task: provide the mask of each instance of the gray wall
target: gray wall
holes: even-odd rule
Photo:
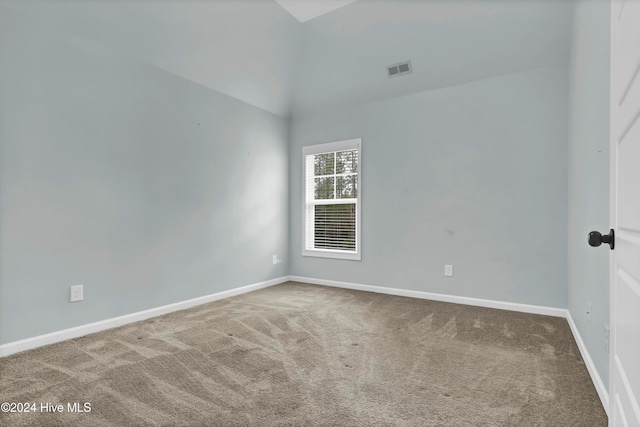
[[[568,63],[564,63],[456,86],[294,119],[290,156],[291,190],[290,233],[291,274],[316,278],[556,307],[567,307],[567,183]],[[301,161],[303,145],[362,137],[362,262],[301,257]],[[444,263],[454,264],[454,278],[444,278]]]
[[[0,168],[1,174],[0,201],[0,344],[230,289],[288,274],[287,262],[272,266],[272,253],[287,260],[288,204],[288,123],[284,119],[151,66],[124,60],[105,48],[65,35],[44,23],[0,5]],[[85,301],[69,304],[69,285],[85,284]]]
[[[569,307],[605,383],[607,379],[607,358],[603,344],[604,324],[608,324],[607,251],[588,248],[584,242],[587,231],[608,228],[607,148],[608,86],[608,8],[605,1],[580,1],[576,10],[571,68],[561,64],[353,107],[345,107],[286,120],[124,54],[120,45],[75,37],[46,21],[0,5],[0,344],[245,285],[287,274],[550,306]],[[301,146],[356,137],[363,137],[363,260],[359,262],[301,257]],[[85,284],[85,302],[69,304],[68,285]],[[445,262],[455,265],[455,277],[442,277]],[[585,310],[588,301],[593,303],[592,323],[587,322]],[[273,267],[270,255],[277,254],[286,261]]]
[[[570,123],[569,142],[568,269],[568,283],[569,309],[603,381],[608,387],[608,355],[605,348],[605,326],[609,324],[609,247],[592,248],[587,245],[587,233],[592,230],[606,231],[610,228],[609,215],[609,91],[610,11],[609,2],[598,0],[581,0],[576,3],[570,76]],[[588,321],[587,306],[590,301],[592,305],[591,322]]]
[[[300,32],[300,46],[293,97],[293,116],[316,114],[320,109],[377,101],[424,91],[448,87],[504,74],[518,72],[546,65],[554,61],[566,61],[570,53],[570,39],[573,8],[571,1],[514,0],[360,0],[343,8],[304,23]],[[385,66],[407,60],[412,60],[413,72],[400,79],[388,79]]]
[[[286,116],[289,112],[293,78],[298,74],[296,70],[301,24],[274,0],[210,0],[148,1],[72,0],[62,1],[40,0],[0,0],[0,4],[19,10],[68,32],[79,36],[83,45],[109,47],[121,57],[154,65],[164,70],[279,115]]]

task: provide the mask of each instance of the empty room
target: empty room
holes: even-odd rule
[[[0,0],[0,426],[640,426],[640,119],[640,0]]]

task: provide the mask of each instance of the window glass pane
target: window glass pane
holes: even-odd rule
[[[318,249],[332,249],[356,251],[356,204],[340,204],[338,205],[316,205],[314,219],[314,247]]]
[[[328,177],[326,178],[315,178],[315,200],[324,199],[334,199],[334,177]]]
[[[328,153],[324,154],[319,154],[314,156],[314,173],[316,176],[329,175],[335,174],[334,173],[335,153]]]
[[[345,151],[337,152],[336,161],[336,174],[353,173],[357,173],[357,150],[349,150]]]
[[[348,175],[346,176],[340,176],[336,177],[336,186],[337,198],[357,198],[357,175]]]

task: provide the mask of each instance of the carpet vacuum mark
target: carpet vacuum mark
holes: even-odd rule
[[[1,426],[458,426],[607,426],[607,418],[565,319],[289,282],[272,287],[22,353],[0,359],[0,402],[36,402],[36,413],[1,413]],[[69,412],[68,403],[90,404],[90,412]],[[41,411],[41,403],[63,404],[63,412]]]

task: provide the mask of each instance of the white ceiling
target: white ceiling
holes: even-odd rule
[[[566,0],[360,0],[352,4],[302,24],[302,43],[293,91],[292,110],[294,115],[304,115],[319,109],[333,109],[340,106],[368,102],[451,86],[548,65],[569,60],[573,9],[573,2]],[[385,66],[411,59],[413,73],[389,80]]]
[[[96,46],[92,53],[105,50],[122,60],[150,64],[161,69],[279,115],[289,116],[295,56],[298,52],[299,31],[301,24],[273,0],[45,0],[0,0],[0,5],[5,4],[36,19],[58,27],[59,31]]]
[[[0,0],[0,5],[7,5],[35,19],[49,24],[85,43],[93,55],[106,51],[119,59],[149,64],[281,116],[300,116],[317,110],[373,101],[455,85],[569,60],[573,1],[563,0],[317,0],[312,3],[324,3],[324,10],[307,2],[303,5],[310,14],[293,17],[280,4],[294,4],[305,0],[94,0]],[[393,79],[387,78],[385,66],[405,60],[412,60],[413,73]]]
[[[355,2],[356,0],[275,0],[292,15],[301,22],[305,22],[312,19]]]

